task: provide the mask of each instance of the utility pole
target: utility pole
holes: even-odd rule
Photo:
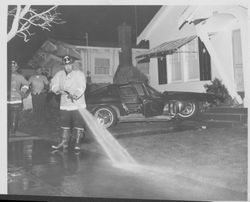
[[[87,47],[86,52],[86,69],[87,79],[87,83],[91,83],[91,75],[90,77],[91,72],[91,68],[89,68],[89,64],[88,59],[89,61],[89,53],[88,55],[89,50],[88,47],[89,43],[88,38],[88,34],[89,33],[85,32],[84,37],[86,44]]]
[[[88,33],[86,31],[84,37],[86,41],[86,46],[88,46]]]
[[[135,4],[134,8],[135,16],[135,33],[136,37],[135,35],[135,41],[137,39],[138,29],[138,25],[137,18],[138,20],[137,13],[137,9]]]

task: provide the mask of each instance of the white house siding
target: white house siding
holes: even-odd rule
[[[153,30],[148,34],[147,38],[150,42],[150,48],[153,48],[165,42],[171,41],[190,36],[196,35],[195,27],[191,24],[185,25],[180,32],[178,25],[178,21],[179,17],[188,6],[168,6],[165,12],[156,24]],[[149,81],[151,85],[155,88],[160,91],[170,90],[179,91],[202,92],[206,91],[203,86],[208,81],[189,81],[174,83],[169,83],[169,78],[167,84],[159,84],[158,79],[158,64],[156,58],[150,58],[150,70]],[[168,77],[169,77],[169,70],[167,73]]]
[[[218,56],[223,64],[222,68],[223,68],[224,75],[230,80],[233,82],[234,82],[234,75],[233,58],[232,39],[232,30],[228,30],[223,32],[218,33],[212,37],[211,42]],[[221,77],[217,70],[212,60],[211,63],[212,75],[212,79],[216,77],[220,79],[221,79]]]
[[[240,29],[241,34],[242,46],[243,74],[246,78],[246,73],[250,71],[246,64],[247,42],[247,34],[246,29],[247,19],[246,14],[247,10],[237,5],[235,6],[200,6],[198,12],[196,12],[193,18],[190,18],[191,21],[205,17],[210,17],[217,11],[224,13],[232,13],[236,18],[236,20],[229,23],[225,30],[218,32],[214,31],[213,35],[211,38],[211,43],[216,53],[220,60],[223,67],[222,70],[224,76],[226,76],[236,87],[233,58],[232,32],[235,30]],[[150,41],[150,48],[153,48],[165,42],[168,42],[188,36],[196,35],[196,30],[193,24],[187,22],[180,30],[178,21],[186,10],[187,6],[165,6],[158,12],[161,14],[155,17],[138,38],[138,41],[145,39]],[[205,83],[209,83],[209,81],[184,81],[173,83],[171,83],[170,72],[167,72],[168,79],[168,83],[159,85],[158,78],[158,64],[156,58],[150,58],[150,82],[152,86],[161,91],[168,90],[182,91],[203,92],[205,91],[204,86]],[[213,62],[213,58],[211,58],[211,79],[217,78],[221,78]],[[247,82],[245,78],[244,85],[247,86]],[[222,26],[216,22],[215,25]],[[184,18],[183,22],[188,19]]]
[[[150,67],[149,62],[142,63],[138,63],[139,61],[140,60],[136,59],[137,56],[142,54],[146,52],[148,50],[146,49],[132,49],[132,61],[133,65],[137,67],[141,72],[145,74],[148,78],[150,81]]]
[[[150,82],[151,86],[162,92],[167,90],[170,91],[178,91],[197,92],[205,92],[204,85],[205,84],[209,82],[207,81],[190,81],[186,82],[170,83],[162,85],[159,85],[158,80],[158,65],[157,60],[156,58],[152,58],[150,61]],[[170,73],[169,71],[168,74]],[[169,78],[168,79],[169,81]]]
[[[166,85],[159,85],[158,82],[158,65],[157,60],[156,58],[152,58],[151,60],[150,58],[150,66],[149,73],[150,77],[149,81],[150,85],[158,90],[160,90],[160,91],[166,87]]]
[[[182,31],[179,31],[178,26],[178,18],[184,10],[185,10],[186,6],[168,6],[166,10],[166,14],[163,15],[156,24],[154,28],[148,35],[146,39],[149,39],[150,47],[151,48],[153,48],[167,41],[170,41],[182,38],[193,35],[196,35],[195,30],[193,25],[191,25],[184,27]]]
[[[202,40],[205,40],[206,46],[210,49],[210,53],[212,57],[212,63],[214,59],[213,74],[217,77],[222,77],[223,82],[226,86],[231,96],[235,98],[239,103],[243,103],[236,91],[245,91],[244,106],[249,106],[249,99],[250,95],[248,90],[244,88],[249,86],[249,80],[247,77],[249,70],[247,62],[247,55],[248,51],[247,46],[248,42],[247,35],[247,8],[240,6],[236,5],[234,6],[228,6],[214,7],[212,12],[209,17],[212,16],[205,24],[197,25],[197,28],[199,28],[199,34],[202,34]],[[237,41],[241,43],[241,52],[235,52],[235,49],[233,49],[233,42],[232,33],[236,30],[240,30],[240,37]],[[241,62],[241,67],[240,71],[235,74],[234,69],[234,61],[237,57]],[[212,38],[209,42],[204,34],[205,32],[210,33],[215,33],[216,37],[212,37]],[[205,11],[206,7],[199,7],[200,12]],[[196,15],[193,20],[201,18]],[[240,86],[236,84],[242,84]]]

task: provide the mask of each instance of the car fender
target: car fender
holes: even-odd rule
[[[212,103],[216,102],[216,100],[220,99],[219,97],[213,94],[206,93],[188,92],[169,91],[166,91],[163,93],[165,101],[170,100],[188,101],[190,101],[191,100],[201,102],[207,102]]]

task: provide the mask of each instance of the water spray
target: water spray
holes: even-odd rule
[[[95,118],[87,109],[83,108],[77,100],[74,100],[78,107],[78,110],[80,114],[84,120],[89,129],[92,133],[97,141],[102,147],[104,151],[111,160],[114,166],[115,165],[134,165],[137,163],[136,162],[127,151],[124,147],[122,147],[119,143],[108,130],[95,119]]]

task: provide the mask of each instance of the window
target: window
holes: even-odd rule
[[[145,96],[145,93],[141,84],[134,84],[135,89],[136,87],[137,92],[139,95],[140,96]]]
[[[170,55],[169,59],[170,59],[169,63],[170,63],[171,70],[172,76],[171,74],[172,81],[181,81],[183,80],[182,71],[182,56],[180,52],[176,52],[178,53],[175,53],[171,55]]]
[[[133,88],[129,86],[123,86],[121,87],[120,88],[120,96],[123,103],[130,104],[134,104],[138,102],[138,95],[134,88]]]
[[[110,60],[107,58],[95,58],[95,74],[99,74],[104,75],[102,74],[106,75],[109,74],[110,64]]]
[[[200,78],[200,66],[204,66],[205,65],[200,65],[199,57],[199,52],[198,39],[196,38],[183,46],[177,50],[177,52],[167,56],[168,62],[169,68],[168,66],[169,75],[169,79],[173,82],[178,82],[182,81],[182,82],[186,81],[199,80]]]
[[[188,71],[187,72],[187,78],[188,80],[199,79],[199,61],[198,46],[198,42],[196,38],[195,40],[193,40],[186,45],[186,48],[187,54],[185,54],[187,62]]]

